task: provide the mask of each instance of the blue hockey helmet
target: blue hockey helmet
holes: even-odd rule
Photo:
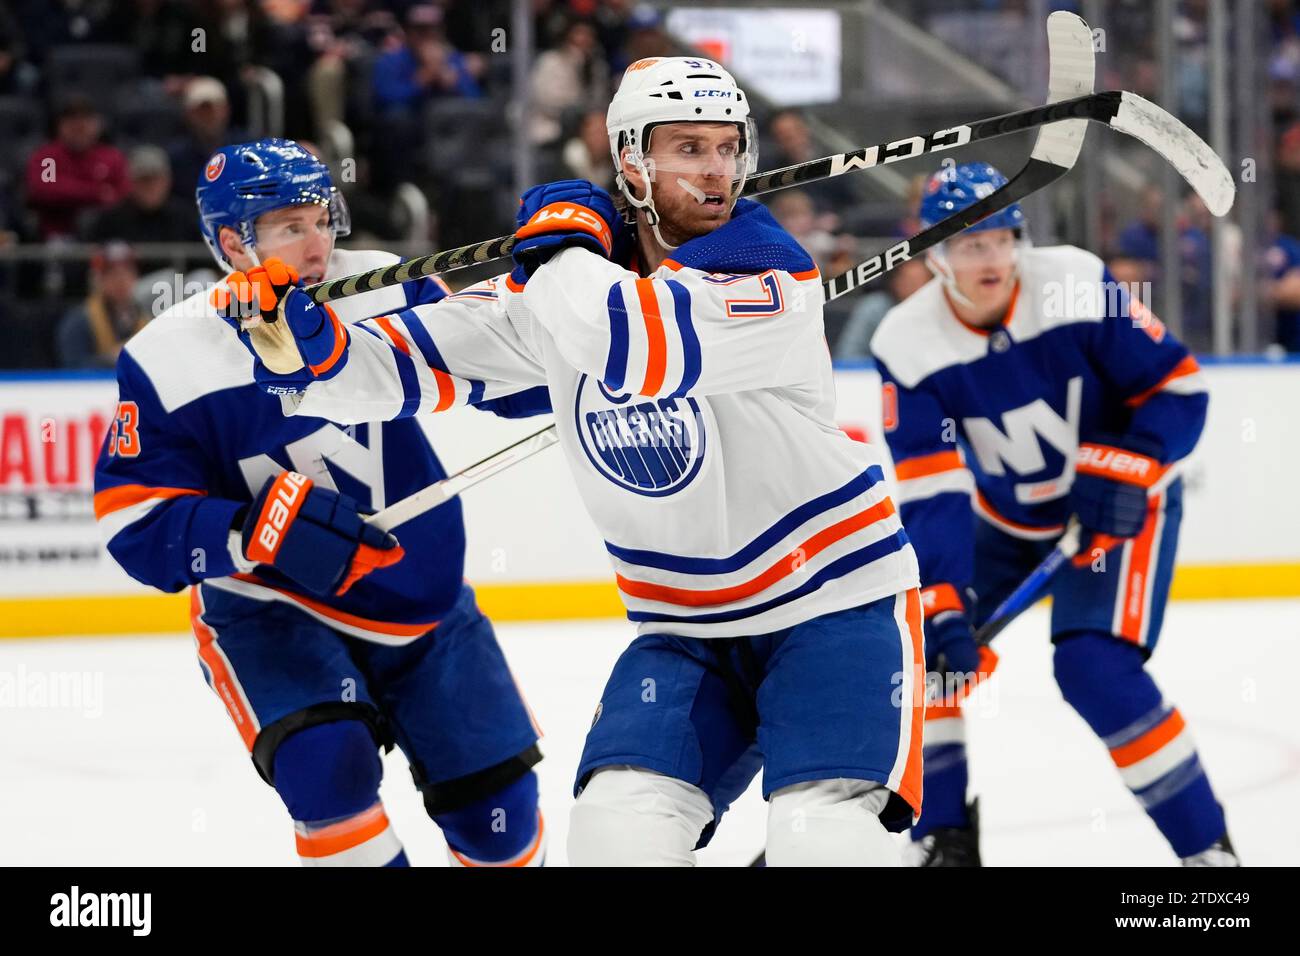
[[[924,228],[928,228],[971,206],[1009,182],[995,167],[987,163],[968,163],[954,167],[945,167],[933,175],[927,183],[920,205],[919,216]],[[972,232],[1006,228],[1021,231],[1026,223],[1020,204],[1016,203],[968,227],[967,232]]]
[[[258,217],[268,212],[290,206],[312,204],[329,208],[331,233],[337,238],[350,233],[350,217],[345,199],[334,186],[327,166],[293,141],[279,138],[265,138],[258,141],[224,147],[212,155],[201,172],[196,190],[201,232],[214,256],[223,268],[233,266],[222,253],[218,237],[220,228],[228,227],[236,231],[244,245],[251,249],[256,245],[254,223]]]

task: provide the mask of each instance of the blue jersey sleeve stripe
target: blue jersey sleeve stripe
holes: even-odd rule
[[[745,567],[793,531],[816,516],[848,502],[866,492],[885,478],[879,465],[873,465],[841,487],[803,504],[776,522],[742,549],[731,556],[720,558],[695,558],[644,550],[624,549],[606,541],[606,547],[610,554],[626,563],[680,573],[697,574],[715,574],[728,573]]]
[[[403,393],[403,404],[397,417],[402,418],[412,416],[418,410],[421,395],[418,375],[414,360],[409,356],[393,348],[393,355]]]
[[[428,331],[416,315],[412,311],[408,310],[399,314],[404,326],[428,366],[444,372],[449,371],[441,355]]]
[[[603,382],[611,391],[619,391],[623,388],[627,372],[629,341],[628,315],[620,283],[615,283],[610,289],[607,299],[607,308],[610,324],[610,345]]]
[[[812,575],[798,587],[769,601],[736,610],[695,615],[666,615],[655,612],[629,611],[628,619],[634,622],[712,623],[720,623],[743,620],[792,602],[830,582],[902,549],[908,544],[908,536],[900,529],[895,533],[841,557]]]
[[[469,380],[471,386],[469,398],[468,400],[469,404],[476,404],[482,401],[485,387],[484,382],[479,380]]]
[[[702,368],[702,357],[699,339],[693,325],[691,313],[691,297],[688,289],[678,281],[669,279],[667,285],[673,296],[675,317],[682,345],[683,363],[683,375],[679,386],[669,397],[680,397],[686,395],[698,382]]]

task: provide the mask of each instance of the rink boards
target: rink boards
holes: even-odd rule
[[[117,389],[110,374],[33,375],[0,373],[0,637],[66,634],[133,634],[184,630],[187,619],[184,597],[159,594],[127,578],[104,551],[93,519],[91,489],[94,457],[113,413]],[[1291,499],[1300,463],[1300,435],[1289,419],[1300,395],[1300,363],[1240,360],[1205,363],[1212,395],[1207,431],[1187,467],[1185,516],[1174,593],[1178,599],[1300,597],[1300,510]],[[500,620],[540,620],[620,616],[621,610],[602,543],[574,491],[561,452],[549,450],[469,491],[464,498],[469,535],[466,575],[477,588],[484,611]],[[426,426],[448,470],[463,467],[545,424],[546,418],[510,422],[467,409],[427,418]],[[869,365],[837,367],[838,422],[853,437],[879,439],[879,378]]]

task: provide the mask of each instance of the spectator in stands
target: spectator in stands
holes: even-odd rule
[[[1160,187],[1152,185],[1143,190],[1139,199],[1138,216],[1122,228],[1117,240],[1118,254],[1110,264],[1112,271],[1122,283],[1144,283],[1153,282],[1158,278],[1160,267],[1159,243],[1163,194]]]
[[[819,225],[814,204],[804,188],[781,190],[768,203],[771,213],[780,225],[795,238],[802,247],[815,261],[819,269],[826,273],[830,260],[836,249],[835,237]]]
[[[1212,286],[1214,275],[1211,239],[1211,218],[1201,198],[1192,193],[1184,202],[1177,218],[1179,242],[1181,296],[1182,300],[1180,338],[1195,350],[1208,349],[1212,342],[1211,320],[1213,303]],[[1116,280],[1122,283],[1151,283],[1158,290],[1163,279],[1160,246],[1163,194],[1158,186],[1148,186],[1141,195],[1139,217],[1123,228],[1118,239],[1118,254],[1108,264]],[[1219,226],[1225,230],[1225,261],[1230,264],[1240,260],[1241,232],[1233,223],[1224,221]],[[1229,272],[1228,277],[1235,293],[1239,277]]]
[[[103,243],[116,239],[131,243],[179,243],[199,241],[200,237],[195,228],[193,202],[186,202],[172,195],[172,179],[170,163],[166,152],[158,146],[144,145],[131,150],[128,160],[131,189],[124,201],[94,217],[89,224],[85,234],[87,241]],[[168,260],[150,260],[143,266],[147,270],[166,265]]]
[[[562,42],[557,48],[543,51],[536,59],[530,81],[529,137],[532,142],[539,145],[555,144],[564,133],[564,120],[567,114],[577,110],[585,111],[605,106],[610,97],[610,82],[608,65],[604,52],[599,45],[594,27],[584,20],[573,20],[565,30]]]
[[[176,93],[183,85],[181,79],[194,71],[193,31],[196,26],[191,3],[172,0],[116,0],[112,15],[106,26],[113,43],[133,46],[138,51],[141,70],[144,75],[162,80]]]
[[[584,116],[577,134],[566,143],[563,152],[563,160],[569,175],[575,178],[586,179],[607,190],[613,190],[615,172],[610,151],[605,112],[600,110],[591,110]]]
[[[1276,231],[1281,222],[1277,214],[1272,213],[1274,240],[1265,254],[1265,260],[1270,279],[1264,284],[1263,297],[1265,305],[1271,303],[1276,310],[1277,324],[1276,340],[1288,353],[1300,353],[1300,239]]]
[[[307,87],[311,105],[312,119],[316,135],[322,135],[332,124],[347,121],[347,109],[349,101],[348,80],[355,77],[362,64],[369,70],[369,57],[374,53],[369,37],[377,24],[384,24],[381,34],[392,32],[396,25],[390,12],[369,10],[369,0],[330,0],[326,8],[321,10],[307,22],[306,40],[316,57],[307,74]]]
[[[638,4],[626,19],[618,47],[606,44],[611,51],[611,72],[613,76],[621,76],[628,65],[641,59],[671,56],[674,52],[671,42],[663,28],[663,17],[655,8],[647,4]]]
[[[103,128],[102,118],[88,98],[75,94],[66,97],[58,108],[55,129],[55,139],[37,148],[29,158],[26,171],[27,203],[38,216],[41,239],[73,236],[76,232],[79,214],[114,205],[126,195],[129,185],[125,157],[117,148],[100,141]]]
[[[481,55],[463,55],[446,41],[442,28],[442,11],[433,5],[419,4],[407,11],[405,35],[395,47],[377,57],[372,68],[372,91],[375,112],[372,135],[372,181],[388,192],[401,181],[423,180],[427,167],[425,155],[427,140],[423,116],[426,105],[434,98],[444,96],[478,97],[483,94],[477,80],[486,65]]]
[[[870,358],[870,340],[887,312],[924,286],[933,277],[922,256],[904,261],[876,282],[874,287],[863,293],[851,312],[835,344],[833,356],[838,360],[860,360]]]
[[[372,83],[376,109],[386,113],[396,110],[415,114],[432,96],[443,95],[477,97],[483,94],[477,78],[483,72],[482,56],[462,54],[448,43],[442,31],[442,12],[438,7],[427,4],[411,6],[407,13],[405,37],[399,45],[378,57],[373,66]]]
[[[1292,123],[1279,134],[1276,155],[1276,185],[1278,209],[1282,216],[1281,231],[1287,235],[1300,236],[1300,121]]]
[[[0,6],[0,96],[23,95],[30,94],[36,87],[39,77],[35,67],[25,61],[22,38],[12,17],[4,8]]]
[[[786,108],[773,114],[768,123],[768,134],[775,148],[775,156],[763,157],[763,168],[774,168],[806,162],[819,157],[809,127],[798,111]],[[857,205],[859,198],[845,177],[829,179],[803,187],[815,205],[818,215],[824,217],[823,228],[835,231],[843,211]]]
[[[126,243],[115,242],[102,247],[91,260],[92,291],[84,302],[67,313],[60,323],[57,332],[57,344],[60,362],[65,369],[113,368],[123,344],[149,321],[150,316],[136,301],[134,294],[139,273],[134,253]]]
[[[26,41],[27,54],[32,63],[42,67],[51,48],[61,44],[111,42],[108,26],[114,4],[108,0],[10,0],[4,5],[11,10],[19,31]]]
[[[242,131],[232,128],[230,122],[230,106],[225,87],[220,80],[210,76],[199,76],[189,80],[182,97],[186,134],[169,146],[168,151],[173,178],[172,193],[184,201],[192,202],[199,175],[214,152],[222,146],[247,139]]]

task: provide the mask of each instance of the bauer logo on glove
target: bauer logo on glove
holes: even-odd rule
[[[244,554],[248,560],[271,567],[308,590],[319,595],[342,595],[367,574],[400,561],[405,553],[395,537],[365,522],[359,506],[353,499],[317,485],[301,473],[285,472],[266,481],[243,519],[241,536]]]

